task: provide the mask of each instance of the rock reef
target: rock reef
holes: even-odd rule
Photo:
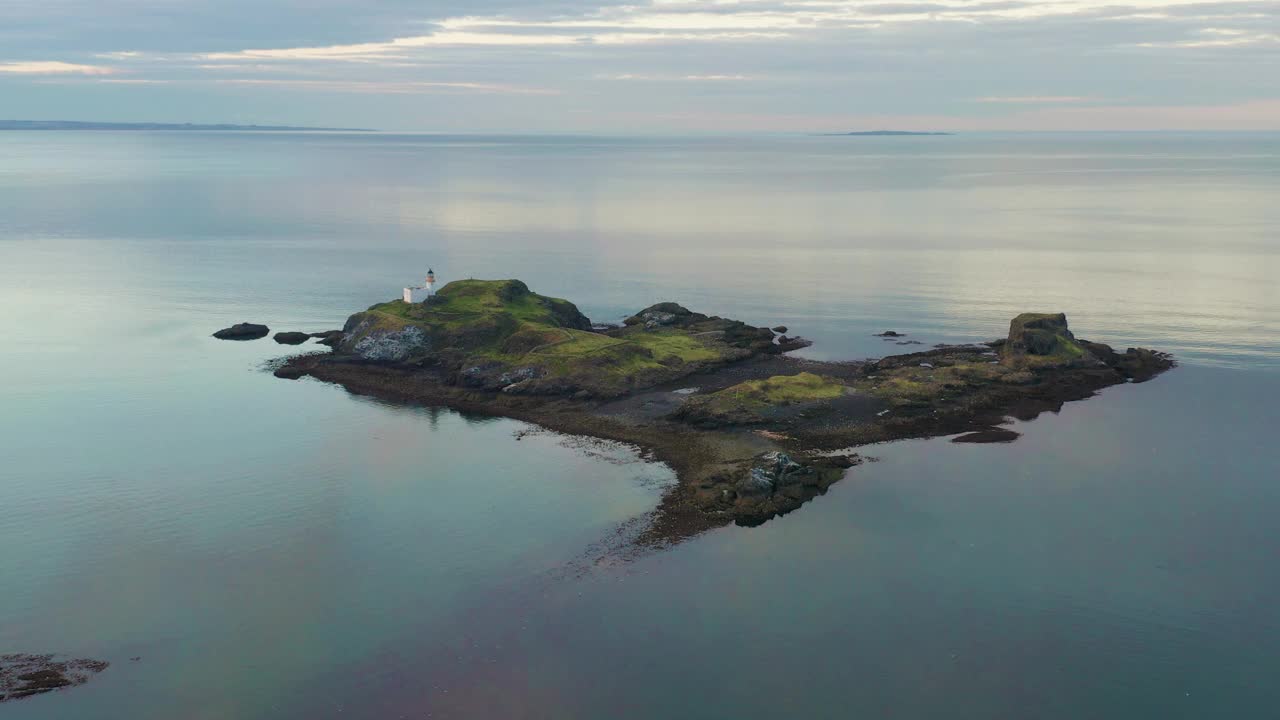
[[[1018,434],[999,426],[1012,417],[1027,419],[1115,384],[1145,381],[1174,366],[1169,355],[1141,348],[1118,352],[1108,346],[1075,338],[1063,314],[1028,313],[1014,319],[1005,338],[984,344],[945,347],[866,362],[823,363],[790,357],[785,353],[808,342],[774,334],[786,331],[698,313],[672,302],[658,303],[635,313],[618,326],[595,326],[569,301],[537,295],[519,280],[467,280],[448,284],[427,303],[384,302],[349,317],[341,334],[326,336],[334,352],[291,357],[274,372],[282,378],[312,377],[345,386],[350,392],[525,420],[562,432],[634,443],[670,465],[681,480],[664,498],[643,541],[659,545],[725,523],[752,525],[795,509],[824,492],[862,459],[855,450],[866,444],[902,438],[956,435],[959,442],[1009,442]]]
[[[12,653],[0,655],[0,703],[67,688],[85,683],[94,675],[106,669],[110,663],[87,659],[66,659],[50,654],[41,655]]]

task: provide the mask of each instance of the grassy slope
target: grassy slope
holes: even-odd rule
[[[603,390],[621,388],[641,378],[668,372],[671,367],[689,363],[714,362],[725,358],[724,353],[714,345],[679,330],[665,328],[632,332],[621,338],[563,326],[560,319],[571,303],[530,293],[511,294],[509,281],[466,280],[448,283],[429,304],[410,304],[397,300],[372,306],[366,313],[375,317],[377,329],[396,329],[411,324],[420,326],[434,337],[445,337],[450,342],[480,328],[461,348],[479,359],[515,367],[536,366],[549,376],[579,379]]]

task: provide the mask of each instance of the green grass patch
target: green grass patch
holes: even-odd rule
[[[882,372],[876,378],[858,381],[857,388],[861,391],[870,393],[887,400],[896,405],[909,405],[929,402],[946,397],[960,394],[970,389],[996,382],[1019,382],[1024,379],[1005,365],[980,362],[933,368],[915,367],[904,367]]]
[[[807,372],[791,376],[773,376],[767,379],[746,381],[717,392],[709,396],[713,405],[759,409],[771,406],[780,406],[834,399],[843,395],[847,389],[845,385],[833,379]]]
[[[659,361],[670,358],[675,358],[686,363],[714,361],[723,359],[722,354],[694,337],[682,332],[671,330],[661,330],[630,333],[627,337],[628,340],[650,351],[653,357]]]

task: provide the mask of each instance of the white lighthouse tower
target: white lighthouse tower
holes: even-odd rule
[[[434,295],[434,286],[436,281],[433,269],[429,269],[425,279],[424,285],[419,287],[406,287],[403,291],[403,300],[407,303],[419,303],[424,302]]]

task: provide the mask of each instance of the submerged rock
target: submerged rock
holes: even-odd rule
[[[1016,441],[1020,436],[1019,432],[1003,428],[991,428],[963,434],[950,440],[954,443],[971,444],[1006,443]]]
[[[275,377],[284,379],[297,380],[306,375],[306,372],[302,369],[295,366],[286,365],[276,369],[273,373]]]
[[[310,334],[301,332],[279,332],[274,335],[273,339],[279,344],[296,345],[306,342],[311,336]]]
[[[13,654],[0,655],[0,703],[71,687],[85,683],[93,676],[110,666],[108,662],[88,659],[62,659],[54,655]]]
[[[228,340],[252,340],[264,337],[269,333],[269,328],[265,325],[249,323],[239,323],[231,327],[220,330],[213,334],[213,338]]]

